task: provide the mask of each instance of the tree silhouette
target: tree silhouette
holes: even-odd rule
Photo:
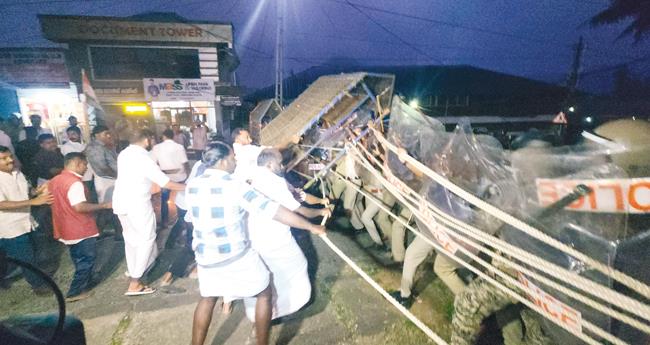
[[[611,4],[608,8],[594,16],[590,21],[592,26],[598,26],[616,23],[626,20],[632,19],[632,21],[619,36],[619,38],[632,34],[637,42],[641,39],[643,34],[650,30],[650,0],[612,0]]]

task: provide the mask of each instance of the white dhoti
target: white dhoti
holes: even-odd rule
[[[307,270],[307,261],[302,251],[292,236],[289,226],[256,214],[250,214],[248,220],[249,237],[251,242],[252,248],[256,250],[270,271],[272,279],[272,318],[278,318],[295,312],[307,303],[311,296],[311,287]],[[294,211],[300,208],[300,204],[294,197],[284,179],[276,175],[266,168],[258,168],[253,175],[253,187],[269,198],[290,210]],[[252,321],[255,317],[256,298],[248,298],[244,300],[247,315]]]
[[[113,192],[115,184],[115,179],[107,178],[102,177],[95,175],[94,180],[95,188],[98,198],[98,203],[103,203],[108,202],[112,200]]]
[[[311,285],[309,279],[307,268],[308,267],[307,260],[299,247],[293,239],[292,241],[283,246],[269,250],[260,251],[260,256],[271,272],[271,282],[273,290],[272,311],[272,318],[275,319],[296,312],[301,308],[310,300],[311,294]],[[244,302],[247,316],[252,322],[255,318],[255,312],[256,298],[245,298]]]
[[[249,249],[242,257],[222,266],[213,267],[197,266],[200,293],[202,297],[218,297],[225,296],[224,300],[227,302],[242,298],[255,296],[268,287],[270,277],[267,269],[257,253],[253,250]]]
[[[154,262],[158,254],[158,250],[156,244],[156,223],[153,208],[150,206],[142,208],[138,211],[134,210],[127,214],[118,214],[119,219],[123,229],[123,234],[125,246],[125,255],[129,276],[133,278],[141,278]]]

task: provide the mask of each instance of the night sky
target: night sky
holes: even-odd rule
[[[466,64],[555,83],[563,83],[572,63],[575,45],[580,35],[584,36],[586,47],[582,70],[584,77],[579,87],[592,91],[607,91],[611,84],[611,75],[616,66],[631,61],[630,70],[639,77],[650,78],[650,37],[636,44],[631,37],[616,39],[627,23],[592,29],[587,23],[590,18],[608,5],[607,0],[378,0],[372,1],[350,0],[285,0],[286,4],[285,29],[285,73],[297,72],[318,64],[345,64],[352,60],[362,64],[377,65],[412,64]],[[170,11],[189,19],[233,22],[235,30],[235,45],[242,62],[237,73],[240,85],[252,88],[270,85],[274,79],[275,9],[277,0],[0,0],[0,9],[3,15],[0,24],[0,46],[54,46],[41,37],[36,14],[57,14],[127,16],[148,11]]]

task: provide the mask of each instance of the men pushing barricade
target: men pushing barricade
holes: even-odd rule
[[[252,248],[257,251],[273,276],[272,282],[273,306],[273,319],[287,315],[296,311],[306,304],[311,296],[311,288],[307,268],[307,260],[292,235],[289,226],[275,220],[269,220],[259,213],[250,213],[248,221],[248,228]],[[265,149],[258,155],[257,162],[258,166],[252,174],[252,188],[291,211],[295,212],[307,218],[331,216],[329,208],[310,208],[302,206],[299,201],[295,199],[292,189],[283,177],[284,171],[281,153],[275,149]],[[254,299],[248,298],[244,300],[248,317],[253,321],[255,314],[255,306]]]
[[[206,166],[205,172],[188,183],[186,201],[191,221],[194,226],[194,237],[193,246],[198,266],[199,288],[202,296],[196,308],[192,336],[192,344],[199,345],[204,343],[217,297],[224,296],[234,299],[256,297],[255,314],[255,333],[257,344],[268,344],[269,329],[272,316],[272,291],[269,272],[259,255],[251,246],[247,236],[247,226],[244,218],[248,214],[280,222],[286,225],[308,230],[316,234],[324,233],[324,227],[310,223],[304,218],[256,191],[249,185],[231,176],[235,169],[236,163],[232,149],[226,144],[215,144],[204,152],[202,161]]]

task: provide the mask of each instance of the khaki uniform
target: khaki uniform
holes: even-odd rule
[[[406,250],[405,245],[406,227],[399,221],[395,220],[392,224],[391,229],[391,249],[393,260],[397,262],[405,262],[405,252]],[[401,218],[406,222],[410,220],[412,216],[412,212],[406,207],[402,205],[401,210],[399,216]]]

